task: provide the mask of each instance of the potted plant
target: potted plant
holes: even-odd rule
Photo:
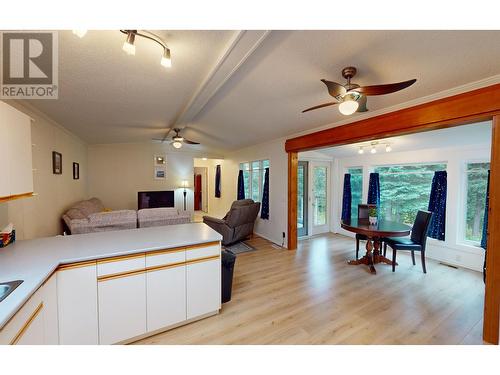
[[[377,207],[375,206],[369,208],[369,224],[372,225],[376,225],[377,223]]]

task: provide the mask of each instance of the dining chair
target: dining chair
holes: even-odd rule
[[[375,207],[377,206],[374,204],[358,204],[358,220],[364,220],[368,221],[370,208]],[[356,259],[358,259],[359,255],[359,250],[360,240],[367,241],[368,239],[366,235],[360,234],[356,234],[355,239],[356,237]]]
[[[411,233],[410,237],[387,237],[383,239],[384,243],[384,256],[385,256],[388,244],[392,249],[393,253],[392,258],[392,271],[395,272],[396,258],[397,250],[402,250],[411,251],[413,265],[416,265],[414,251],[421,251],[421,259],[423,272],[426,273],[425,253],[427,237],[427,233],[432,217],[432,212],[419,210],[417,214]]]

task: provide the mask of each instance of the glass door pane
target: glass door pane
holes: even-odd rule
[[[316,227],[326,226],[328,222],[328,205],[327,201],[328,175],[328,166],[319,165],[313,167],[313,174],[312,178],[313,190],[312,188],[313,196],[313,226]],[[318,230],[321,228],[317,228]]]
[[[307,218],[308,202],[307,196],[308,198],[308,163],[304,161],[298,161],[297,198],[297,223],[298,235],[299,237],[308,235],[308,222]]]

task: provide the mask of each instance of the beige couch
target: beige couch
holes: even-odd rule
[[[106,211],[101,201],[97,198],[93,198],[79,202],[69,209],[62,217],[70,234],[77,234],[128,229],[133,229],[137,227],[137,214],[135,210],[128,210]]]

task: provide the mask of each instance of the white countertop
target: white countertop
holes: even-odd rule
[[[176,247],[223,240],[222,236],[203,223],[191,223],[176,225],[115,231],[52,237],[18,241],[4,248],[0,248],[0,282],[23,280],[22,284],[15,289],[7,298],[0,302],[0,330],[39,287],[46,281],[59,265],[63,264],[150,251],[166,248]]]

